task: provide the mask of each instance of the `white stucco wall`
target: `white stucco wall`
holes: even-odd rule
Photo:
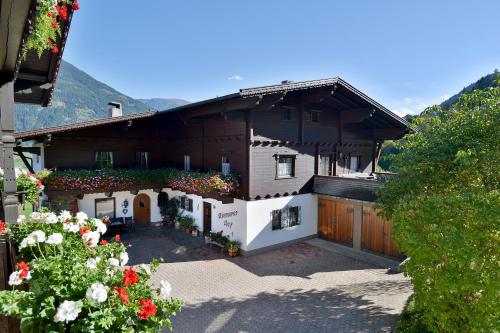
[[[247,234],[246,236],[247,246],[245,250],[249,251],[317,234],[317,219],[318,205],[317,196],[313,194],[305,194],[301,195],[247,202]],[[272,230],[271,219],[271,211],[283,208],[287,206],[300,206],[300,225],[278,230]]]
[[[233,204],[222,204],[222,202],[211,199],[207,199],[206,202],[210,202],[212,205],[212,231],[217,232],[222,231],[223,235],[227,236],[232,240],[240,241],[242,250],[247,250],[246,238],[247,220],[246,221],[247,213],[247,202],[242,200],[235,199]]]

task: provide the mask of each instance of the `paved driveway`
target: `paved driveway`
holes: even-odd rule
[[[203,246],[201,237],[195,238],[171,229],[157,228],[145,228],[124,236],[124,240],[134,245],[130,250],[132,264],[145,262],[153,258],[166,258],[153,280],[156,284],[161,279],[166,279],[172,283],[174,296],[182,298],[185,303],[182,311],[173,320],[174,332],[249,332],[253,333],[272,332],[391,332],[404,305],[411,292],[410,282],[401,274],[389,274],[385,270],[306,243],[302,243],[248,257],[229,258],[214,249]]]

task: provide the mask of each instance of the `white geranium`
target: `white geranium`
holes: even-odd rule
[[[26,248],[26,247],[35,245],[37,243],[36,239],[32,235],[28,235],[28,236],[24,238],[21,242],[19,246],[20,249]]]
[[[100,261],[100,257],[95,257],[97,258],[89,258],[86,263],[87,267],[91,269],[96,269],[97,267],[97,265]]]
[[[81,306],[79,303],[72,301],[67,301],[67,300],[62,303],[58,307],[56,315],[54,317],[54,322],[63,322],[67,323],[76,319],[81,311]]]
[[[80,228],[79,227],[76,223],[63,223],[63,229],[66,231],[74,233],[78,232]]]
[[[50,244],[55,245],[61,244],[63,240],[63,235],[60,233],[55,233],[48,236],[46,243]]]
[[[46,240],[46,235],[43,231],[39,230],[35,230],[37,231],[33,231],[30,235],[34,237],[38,243],[47,241]]]
[[[34,222],[41,221],[43,218],[43,214],[39,212],[32,212],[30,216],[31,221]]]
[[[82,239],[89,245],[87,246],[94,247],[98,245],[100,236],[99,232],[94,231],[92,232],[86,232],[82,237]]]
[[[19,285],[26,279],[27,280],[31,279],[31,274],[29,271],[24,279],[21,279],[20,276],[23,272],[22,270],[17,270],[19,271],[14,271],[14,272],[10,274],[8,283],[10,286]]]
[[[120,261],[118,259],[114,258],[109,258],[107,261],[107,263],[111,266],[115,267],[119,267],[120,265]]]
[[[86,221],[88,218],[87,214],[83,212],[77,212],[76,216],[77,222],[80,226],[86,224]]]
[[[45,214],[45,222],[48,224],[54,224],[58,222],[58,217],[53,213],[49,213]]]
[[[96,226],[96,230],[100,233],[101,233],[101,235],[106,233],[107,229],[106,225],[99,219],[94,219],[94,222]]]
[[[70,219],[72,218],[70,217],[72,217],[70,212],[66,210],[65,210],[61,212],[58,217],[60,222],[65,222]]]
[[[113,277],[116,273],[116,269],[115,269],[112,267],[108,267],[107,269],[106,267],[105,274],[109,277]]]
[[[17,223],[19,224],[24,222],[26,217],[24,216],[26,215],[19,215],[17,219]]]
[[[159,297],[162,299],[166,299],[170,296],[172,289],[172,288],[169,282],[165,280],[161,280],[160,283],[160,293]]]
[[[86,294],[86,298],[91,301],[95,301],[99,303],[104,303],[107,299],[107,289],[103,284],[99,283],[94,283],[87,289]]]
[[[141,264],[137,266],[138,270],[139,270],[139,272],[149,275],[151,275],[151,270],[149,265],[147,264]]]
[[[119,256],[120,258],[120,264],[121,266],[125,266],[129,260],[129,257],[127,252],[122,252],[122,254],[121,252]]]

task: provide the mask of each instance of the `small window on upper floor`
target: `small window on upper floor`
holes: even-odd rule
[[[360,156],[352,155],[350,157],[349,171],[352,173],[359,172],[360,166]]]
[[[320,158],[320,164],[319,171],[319,175],[327,176],[331,174],[330,169],[331,171],[331,156],[329,155],[321,155]]]
[[[222,156],[221,159],[221,174],[225,176],[229,175],[231,171],[230,168],[230,162],[228,157],[226,156]]]
[[[95,165],[97,169],[108,169],[113,168],[113,152],[109,151],[97,151],[95,154]]]
[[[283,108],[282,115],[282,120],[287,121],[293,120],[292,119],[292,110],[287,108],[285,108],[284,110]]]
[[[140,169],[148,169],[150,161],[149,162],[150,157],[149,152],[136,152],[136,167]]]
[[[289,178],[294,177],[295,173],[295,156],[279,156],[277,160],[277,178]]]
[[[190,155],[184,155],[184,171],[188,171],[187,172],[191,171],[190,164]]]

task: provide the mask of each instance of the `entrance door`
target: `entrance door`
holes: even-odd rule
[[[352,247],[353,239],[354,206],[351,204],[327,199],[321,198],[319,200],[318,233],[320,237],[339,242]]]
[[[150,203],[151,205],[150,197],[146,194],[142,193],[137,195],[134,199],[134,208],[133,206],[134,211],[133,216],[134,214],[134,219],[135,223],[140,224],[149,224],[151,219],[150,214]]]
[[[207,202],[204,202],[203,205],[203,228],[204,234],[209,234],[211,231],[211,204]]]

